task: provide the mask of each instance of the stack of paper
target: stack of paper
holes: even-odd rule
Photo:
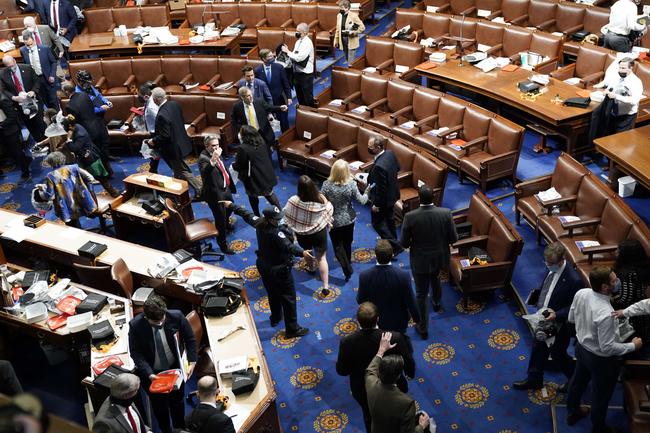
[[[426,133],[432,136],[439,136],[439,134],[443,133],[449,129],[448,127],[440,127],[442,128],[430,130]]]
[[[364,113],[368,111],[368,107],[364,105],[359,106],[351,110],[350,111],[354,113],[360,114]]]
[[[325,157],[323,158],[331,159],[335,157],[336,151],[331,149],[321,153],[320,156]]]
[[[335,106],[341,106],[343,102],[343,100],[341,99],[334,99],[330,101],[328,105]]]
[[[561,196],[553,186],[549,189],[544,191],[539,192],[537,195],[538,199],[542,201],[542,202],[547,201],[553,200],[561,198]]]
[[[413,129],[415,126],[416,121],[408,121],[398,126],[401,128],[406,129]]]

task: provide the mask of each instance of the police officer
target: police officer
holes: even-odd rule
[[[256,265],[260,274],[268,295],[271,314],[271,326],[275,327],[280,321],[284,314],[285,328],[285,338],[292,338],[304,336],[310,331],[306,328],[302,327],[297,323],[296,294],[292,273],[293,256],[314,260],[312,254],[294,243],[292,231],[285,225],[280,223],[284,213],[276,206],[271,206],[264,209],[261,218],[248,211],[242,206],[234,206],[234,213],[242,217],[246,223],[255,228],[258,245]],[[221,201],[227,207],[233,206],[231,201]]]

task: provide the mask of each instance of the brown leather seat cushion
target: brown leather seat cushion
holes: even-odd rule
[[[205,218],[201,218],[193,221],[190,223],[186,224],[186,230],[189,242],[192,243],[209,237],[216,236],[218,233],[216,228],[213,223],[209,220]]]

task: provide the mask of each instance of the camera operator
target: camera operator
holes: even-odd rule
[[[535,330],[536,341],[534,341],[527,372],[527,378],[513,383],[513,388],[522,390],[542,388],[544,371],[550,354],[553,360],[558,363],[567,378],[571,377],[575,365],[573,360],[568,356],[567,351],[570,335],[566,322],[571,304],[575,294],[582,286],[581,280],[571,266],[567,264],[565,257],[565,248],[559,241],[547,246],[544,251],[544,259],[548,272],[542,284],[541,289],[535,289],[528,298],[528,305],[534,305],[543,312],[545,320],[538,325]],[[546,340],[555,335],[554,342],[549,346]],[[560,388],[561,393],[566,391],[566,384]]]
[[[602,135],[609,135],[634,128],[640,100],[643,96],[643,85],[640,79],[633,73],[634,59],[630,57],[625,57],[618,62],[618,68],[612,64],[607,70],[603,81],[594,86],[595,89],[602,89],[606,96],[611,102],[611,107],[601,114],[606,121],[607,126]],[[608,99],[606,99],[601,105],[605,105]]]

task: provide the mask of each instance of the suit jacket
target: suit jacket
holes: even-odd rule
[[[373,205],[381,209],[392,208],[400,197],[400,191],[397,176],[400,169],[399,163],[394,153],[389,150],[385,150],[375,161],[368,177],[368,185],[374,184],[374,187],[370,191],[369,197]]]
[[[415,402],[409,395],[402,392],[395,385],[385,385],[378,379],[378,369],[381,358],[375,356],[372,360],[367,368],[365,378],[365,384],[369,407],[372,420],[371,433],[422,433],[423,430],[416,421],[415,415],[416,411]]]
[[[30,11],[36,12],[39,16],[42,23],[48,23],[49,18],[49,14],[50,0],[27,0],[28,6],[23,10],[26,12],[32,12]]]
[[[109,397],[104,402],[97,413],[92,431],[98,433],[134,433],[129,422],[122,413],[120,409],[117,405],[112,404]],[[139,426],[142,433],[146,432],[151,429],[145,424],[142,416],[135,405],[132,403],[131,408],[137,413],[139,420]]]
[[[10,97],[6,92],[2,91],[2,94],[0,94],[0,109],[4,112],[6,119],[2,122],[0,122],[0,135],[7,136],[18,133],[20,130],[19,120],[19,116],[14,104]]]
[[[25,92],[33,91],[37,96],[40,101],[40,81],[33,69],[30,65],[20,64],[16,64],[22,78],[23,87]],[[4,68],[0,73],[0,78],[4,85],[5,90],[12,96],[17,96],[18,94],[16,87],[13,80],[13,75],[10,68]]]
[[[352,394],[357,400],[366,401],[366,396],[364,380],[366,368],[377,352],[383,331],[377,328],[372,329],[361,329],[343,338],[340,342],[336,370],[339,375],[350,376],[350,387]],[[413,349],[409,338],[398,332],[394,332],[391,339],[392,343],[398,345],[386,353],[402,355],[404,362],[404,373],[412,379],[415,374],[415,362],[413,358]],[[402,377],[397,386],[405,393],[408,389],[406,380]]]
[[[273,104],[272,96],[266,82],[258,78],[255,77],[253,87],[253,97],[257,99],[262,99],[269,104]],[[238,83],[238,88],[246,86],[246,81],[242,78]]]
[[[76,26],[78,19],[76,12],[72,4],[67,0],[59,0],[59,27],[68,29],[64,37],[70,42],[77,35],[77,28]],[[48,20],[46,22],[56,31],[54,24],[54,20],[51,14],[51,1],[43,0],[47,3],[46,8],[48,16]]]
[[[583,287],[583,283],[577,273],[567,261],[565,267],[554,288],[547,306],[555,311],[556,315],[556,321],[560,323],[566,322],[571,305],[576,292]]]
[[[54,56],[51,49],[47,47],[43,46],[36,46],[36,50],[37,49],[43,76],[47,78],[52,78],[56,80],[57,64],[57,60]],[[29,53],[29,50],[27,46],[20,47],[20,52],[24,63],[30,65],[31,65]],[[50,84],[52,87],[55,84]]]
[[[136,367],[136,374],[140,377],[143,387],[148,390],[150,383],[149,376],[156,373],[153,368],[155,360],[155,346],[152,328],[145,318],[143,313],[139,313],[130,323],[129,334],[129,344],[131,355]],[[167,310],[166,317],[163,326],[167,341],[176,356],[175,364],[172,368],[180,368],[179,354],[175,347],[175,333],[179,335],[180,350],[185,349],[188,362],[196,362],[197,358],[197,343],[191,327],[184,315],[179,310]]]
[[[37,24],[37,29],[39,37],[41,41],[41,45],[50,48],[54,46],[60,51],[58,52],[63,52],[63,47],[60,41],[59,37],[48,25],[44,24]]]
[[[231,418],[212,406],[207,404],[199,404],[186,418],[186,424],[193,432],[200,433],[235,433],[235,429]]]
[[[334,36],[333,45],[338,48],[342,49],[342,39],[341,30],[345,29],[350,30],[355,24],[359,27],[354,31],[358,33],[352,35],[348,35],[348,49],[355,49],[359,47],[359,35],[365,30],[365,26],[356,12],[349,11],[345,21],[344,26],[342,26],[342,15],[337,13],[337,22]]]
[[[410,248],[410,259],[411,269],[414,274],[434,272],[440,269],[447,269],[450,258],[449,245],[457,242],[457,234],[451,213],[449,209],[432,206],[420,206],[419,208],[407,213],[403,219],[400,243],[405,248]]]
[[[224,187],[224,177],[219,167],[211,164],[211,156],[207,150],[203,150],[199,157],[198,163],[203,185],[203,193],[206,201],[215,203],[224,200],[233,201],[232,193],[236,193],[236,187],[232,179],[230,179],[229,187]],[[227,168],[224,162],[224,167],[227,172]]]
[[[273,104],[278,105],[285,104],[287,99],[291,97],[291,87],[285,69],[281,64],[275,62],[271,64],[271,81],[269,82],[265,72],[265,66],[263,65],[258,66],[255,70],[255,76],[266,83],[270,91],[273,102]]]
[[[359,273],[359,288],[356,301],[360,304],[368,301],[373,303],[377,306],[379,313],[379,327],[384,330],[404,333],[408,325],[409,317],[413,318],[414,322],[419,323],[419,314],[416,307],[409,273],[391,265],[378,265]]]
[[[254,98],[253,103],[258,125],[258,131],[270,148],[275,141],[275,136],[268,119],[268,112],[279,112],[281,107],[272,105],[261,99]],[[233,105],[231,119],[235,134],[238,133],[242,125],[247,125],[249,124],[246,116],[243,102],[241,99]]]
[[[86,92],[83,91],[79,92],[75,92],[70,98],[65,111],[75,116],[77,123],[83,126],[88,132],[94,144],[100,147],[108,138],[108,131],[102,117],[95,114],[94,111],[95,106]]]
[[[160,108],[156,117],[155,132],[153,138],[153,142],[163,158],[172,159],[181,159],[188,155],[192,150],[192,146],[191,141],[185,129],[184,119],[181,106],[175,101],[167,100]]]

